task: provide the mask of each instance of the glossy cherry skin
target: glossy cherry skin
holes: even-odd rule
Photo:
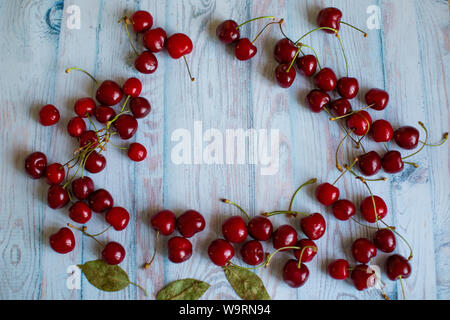
[[[296,60],[296,64],[298,69],[303,75],[308,77],[312,76],[316,72],[317,66],[317,60],[315,56],[313,55],[304,55]]]
[[[278,84],[283,88],[288,88],[292,85],[294,81],[296,76],[296,72],[293,66],[289,70],[289,65],[287,64],[281,64],[279,65],[278,65],[275,71],[275,77]]]
[[[261,241],[267,241],[271,237],[273,229],[273,226],[271,222],[268,218],[262,216],[259,216],[252,218],[249,222],[247,227],[249,235],[255,239]]]
[[[343,116],[347,114],[352,111],[352,107],[350,103],[347,99],[343,98],[341,98],[336,100],[335,100],[330,103],[330,108],[333,113],[337,116]]]
[[[322,215],[318,213],[315,213],[301,219],[300,222],[300,226],[304,234],[311,240],[317,240],[322,237],[326,230],[326,224],[325,220]]]
[[[392,126],[388,121],[381,119],[380,120],[376,120],[372,125],[370,131],[372,137],[375,142],[388,142],[392,140],[394,133]]]
[[[350,116],[347,120],[347,125],[349,129],[353,131],[355,135],[362,136],[366,134],[367,134],[370,129],[372,123],[372,119],[370,115],[365,111],[363,110]]]
[[[105,216],[105,218],[106,222],[110,224],[116,231],[120,231],[125,229],[127,226],[129,222],[130,217],[129,213],[125,208],[121,207],[112,207],[112,208],[108,210]]]
[[[189,259],[192,255],[192,246],[191,242],[187,239],[183,237],[175,236],[168,241],[168,257],[171,262],[176,263],[181,263]]]
[[[177,33],[172,35],[167,39],[167,43],[166,47],[169,54],[173,59],[177,59],[181,58],[181,57],[191,53],[193,49],[193,45],[191,39],[186,35],[181,33]]]
[[[106,124],[109,121],[113,119],[116,115],[116,113],[114,109],[108,106],[105,106],[101,105],[97,107],[94,112],[94,115],[97,121],[102,124]]]
[[[142,97],[137,97],[139,98],[134,98],[130,100],[130,109],[133,115],[136,119],[140,119],[143,118],[149,114],[151,110],[151,106],[147,99]]]
[[[315,76],[314,78],[314,82],[318,88],[326,92],[331,91],[335,89],[337,85],[337,79],[335,74],[333,70],[329,68],[324,68],[318,72]]]
[[[305,264],[301,264],[300,268],[298,268],[298,260],[290,259],[286,264],[283,269],[283,279],[290,287],[294,288],[298,288],[302,286],[308,280],[309,276],[309,270]]]
[[[355,260],[361,263],[365,264],[369,262],[372,258],[376,256],[377,252],[377,250],[374,244],[369,240],[364,238],[361,238],[354,241],[351,248],[352,254]]]
[[[318,113],[322,111],[323,108],[327,106],[330,101],[330,97],[327,93],[317,89],[313,89],[315,90],[310,91],[306,97],[306,101],[311,111]]]
[[[53,185],[48,189],[47,200],[48,206],[53,209],[58,209],[64,207],[69,201],[69,195],[67,191],[60,185]]]
[[[248,234],[247,227],[245,222],[243,218],[239,216],[234,216],[229,218],[223,223],[222,227],[222,231],[224,238],[228,241],[232,243],[242,243],[247,238]]]
[[[116,129],[121,139],[127,140],[133,137],[136,132],[138,127],[138,123],[136,119],[132,116],[128,114],[124,114],[120,116],[119,116],[115,122],[114,121],[114,126]]]
[[[389,101],[389,95],[386,91],[379,89],[374,88],[368,91],[365,96],[365,100],[368,106],[373,105],[371,108],[375,110],[384,110],[386,107]]]
[[[150,221],[151,225],[152,226],[154,230],[159,231],[162,235],[166,236],[170,235],[174,232],[176,223],[176,217],[174,213],[172,211],[168,210],[162,210],[164,211],[160,211],[153,215]]]
[[[134,13],[130,18],[131,22],[132,22],[133,30],[137,33],[145,32],[151,28],[153,24],[153,19],[152,15],[148,12],[147,11],[139,10]]]
[[[394,233],[389,229],[380,229],[375,233],[373,238],[373,242],[377,249],[378,249],[383,252],[390,253],[394,251],[396,247],[396,239]]]
[[[52,185],[57,184],[59,184],[64,180],[65,176],[65,170],[63,166],[59,163],[54,163],[49,165],[48,165],[45,171],[46,180],[48,184]]]
[[[391,174],[397,173],[402,171],[404,167],[404,163],[401,156],[400,152],[393,150],[386,153],[381,160],[381,164],[383,169],[386,173],[393,173]]]
[[[94,193],[94,183],[92,179],[88,177],[81,177],[72,181],[72,192],[77,199],[83,200],[87,198],[93,191]]]
[[[354,205],[351,201],[344,199],[340,199],[334,203],[332,208],[333,214],[337,219],[342,221],[346,221],[356,214],[356,209]]]
[[[381,159],[377,152],[373,151],[371,151],[358,157],[359,160],[358,163],[360,170],[364,175],[369,176],[376,175],[374,174],[378,173],[381,168]]]
[[[254,266],[261,264],[264,261],[265,255],[263,248],[260,242],[256,240],[252,240],[245,243],[240,250],[243,261],[248,264]]]
[[[362,201],[360,206],[360,210],[364,218],[367,222],[373,223],[384,218],[387,214],[388,210],[386,205],[383,199],[375,195],[374,195],[372,200],[371,196],[367,197]],[[375,215],[375,213],[373,201],[374,200],[377,213],[377,215]]]
[[[80,137],[86,130],[86,125],[84,121],[81,117],[75,117],[68,121],[67,130],[70,136],[75,137]]]
[[[212,241],[208,248],[208,255],[213,263],[217,265],[218,266],[225,266],[228,262],[234,255],[234,249],[233,247],[230,243],[225,240],[221,239],[217,239],[213,241]]]
[[[92,98],[88,97],[84,98],[81,98],[76,101],[74,106],[74,110],[76,114],[80,117],[85,118],[88,116],[92,116],[96,107],[96,103],[95,102]]]
[[[356,78],[347,77],[343,77],[338,80],[337,85],[337,90],[340,96],[346,99],[353,99],[358,94],[359,90],[359,86],[358,82]]]
[[[111,195],[107,190],[103,189],[98,189],[89,195],[88,200],[89,207],[94,211],[94,212],[99,213],[103,212],[113,207],[114,203],[113,197]]]
[[[317,17],[317,25],[320,27],[326,27],[335,29],[339,32],[340,25],[340,21],[342,17],[342,13],[339,9],[332,7],[327,7],[329,8],[325,8],[320,11]],[[323,29],[323,31],[332,34],[335,32],[327,29]]]
[[[407,150],[415,149],[417,146],[419,142],[419,138],[420,134],[418,130],[415,128],[411,126],[405,126],[398,128],[394,133],[394,139],[398,146],[404,149],[409,149]]]
[[[184,237],[189,238],[197,233],[202,231],[205,227],[205,220],[203,216],[199,212],[192,210],[188,210],[178,217],[176,224],[177,229]]]
[[[135,63],[135,68],[140,72],[144,74],[150,74],[154,73],[157,69],[158,65],[158,61],[156,57],[152,52],[148,51],[144,51],[136,58]]]
[[[128,150],[128,157],[133,161],[138,162],[142,161],[146,158],[147,154],[147,150],[146,149],[142,144],[138,143],[131,143]]]
[[[116,265],[120,263],[124,260],[126,254],[125,250],[122,245],[116,242],[110,242],[108,243],[107,243],[102,251],[102,257],[105,262],[111,265]]]
[[[328,267],[328,274],[333,278],[339,280],[343,280],[348,278],[349,274],[349,265],[347,260],[342,259],[338,259],[330,263]]]
[[[54,105],[49,104],[44,106],[43,106],[39,112],[39,122],[44,126],[51,126],[55,124],[59,121],[60,117],[60,114],[58,110]]]
[[[300,249],[294,249],[293,252],[296,259],[299,260],[301,256],[301,262],[304,263],[309,262],[314,258],[317,253],[317,247],[315,243],[311,240],[307,239],[302,239],[297,242],[295,246],[302,248]],[[303,250],[303,255],[302,253]]]
[[[220,23],[216,29],[216,35],[221,42],[226,44],[230,44],[236,41],[240,38],[240,31],[238,27],[238,24],[233,20],[225,20],[221,24]]]
[[[81,201],[77,201],[70,207],[69,212],[69,216],[73,221],[77,223],[84,224],[88,222],[91,218],[92,214],[92,212],[88,205],[85,202]]]
[[[38,179],[42,177],[45,173],[45,171],[47,164],[47,159],[45,155],[41,152],[34,152],[27,156],[25,160],[25,171],[27,172],[28,176],[32,178],[33,179]]]
[[[366,265],[357,265],[351,273],[351,278],[356,289],[360,291],[373,287],[374,287],[377,281],[375,271],[368,266]]]
[[[298,50],[298,47],[290,40],[286,38],[283,38],[276,43],[274,51],[274,56],[276,61],[280,64],[285,64],[290,65],[294,58]]]
[[[85,168],[88,172],[93,173],[98,173],[102,171],[106,166],[106,159],[103,155],[98,153],[97,151],[92,151],[94,152],[90,153],[86,160],[85,164]]]
[[[117,104],[122,100],[123,94],[121,87],[115,82],[110,80],[105,80],[107,81],[103,81],[99,87],[96,92],[96,98],[101,104],[109,106],[112,106]]]
[[[49,239],[50,245],[53,250],[61,254],[65,254],[70,252],[74,249],[75,245],[75,240],[73,232],[68,228],[64,227],[54,234],[51,235]]]
[[[292,226],[288,225],[281,225],[273,234],[273,247],[277,250],[284,247],[288,247],[295,246],[296,243],[298,239],[298,236],[296,231]],[[282,251],[288,250],[290,249],[285,249]]]
[[[389,257],[386,262],[386,271],[387,275],[390,280],[394,281],[400,278],[405,279],[409,277],[411,273],[411,266],[408,260],[402,256],[397,254],[394,254]]]
[[[316,193],[315,191],[316,198],[321,204],[325,206],[329,206],[331,205],[339,199],[340,192],[338,188],[333,185],[329,183],[322,183],[324,184],[320,184],[316,189]]]
[[[150,51],[154,53],[159,52],[164,49],[167,38],[167,36],[165,30],[161,28],[154,28],[156,29],[151,29],[145,32],[144,36],[143,37],[143,43],[146,48]]]
[[[142,90],[142,84],[140,80],[136,78],[133,77],[126,80],[123,86],[123,94],[128,95],[132,97],[138,97],[140,94]]]
[[[92,130],[87,130],[89,131],[86,131],[81,135],[79,139],[79,143],[80,147],[83,147],[88,146],[89,149],[94,148],[98,146],[98,136],[96,132]]]
[[[236,44],[234,53],[236,58],[241,61],[245,61],[250,59],[254,57],[256,55],[257,51],[257,47],[253,45],[249,39],[247,38],[242,38]]]

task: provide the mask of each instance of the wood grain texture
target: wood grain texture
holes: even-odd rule
[[[273,58],[273,46],[283,36],[275,25],[257,40],[258,54],[249,62],[240,62],[234,58],[232,46],[225,46],[216,39],[215,30],[220,22],[229,18],[242,22],[253,17],[270,14],[285,19],[284,30],[293,40],[315,27],[315,16],[321,7],[336,6],[344,12],[343,20],[365,28],[368,5],[378,5],[381,11],[381,29],[368,30],[369,38],[342,25],[341,37],[348,57],[350,75],[359,79],[361,91],[352,102],[354,109],[364,106],[364,93],[371,87],[385,88],[390,94],[390,105],[384,112],[370,112],[374,119],[388,119],[395,127],[423,121],[430,130],[430,139],[437,142],[449,126],[449,50],[448,5],[446,1],[381,1],[258,0],[124,1],[113,0],[23,1],[0,1],[1,58],[0,169],[0,260],[2,266],[0,281],[0,299],[148,299],[134,285],[115,293],[100,292],[83,278],[80,290],[67,290],[67,267],[98,258],[101,249],[90,239],[76,234],[77,248],[68,255],[57,255],[48,245],[48,236],[70,221],[67,208],[55,211],[46,206],[47,184],[43,181],[33,181],[24,175],[23,162],[28,153],[39,150],[47,154],[50,162],[65,162],[77,143],[67,135],[65,127],[77,98],[94,95],[94,85],[81,73],[64,74],[66,67],[79,66],[91,71],[98,80],[114,79],[121,83],[133,75],[143,80],[143,94],[152,104],[152,114],[139,121],[139,130],[133,139],[147,146],[148,156],[143,163],[131,163],[123,150],[109,147],[106,152],[108,164],[104,171],[94,176],[96,187],[109,189],[117,205],[127,208],[132,213],[129,227],[123,232],[109,231],[99,239],[118,241],[125,246],[127,257],[121,265],[128,273],[131,281],[143,284],[152,299],[165,284],[181,278],[196,278],[212,284],[202,299],[237,299],[220,268],[213,266],[206,253],[210,241],[221,236],[221,223],[239,211],[219,201],[223,197],[237,202],[253,216],[274,209],[287,209],[291,193],[303,182],[315,176],[320,182],[336,180],[334,151],[344,135],[336,123],[329,122],[327,114],[312,114],[304,104],[305,95],[314,87],[312,81],[298,74],[294,85],[288,90],[278,87],[273,80],[276,63]],[[409,167],[386,182],[371,183],[372,191],[386,200],[389,210],[386,221],[407,237],[414,249],[413,273],[405,283],[408,299],[450,299],[450,251],[449,150],[447,144],[440,148],[428,148],[413,160],[421,166],[417,169]],[[294,209],[322,213],[327,221],[327,234],[317,242],[319,253],[309,265],[310,277],[306,285],[296,290],[289,287],[282,281],[281,271],[289,255],[279,254],[269,268],[256,271],[273,299],[381,299],[378,290],[357,292],[350,281],[334,281],[325,272],[330,260],[341,258],[351,259],[350,244],[359,237],[371,237],[372,232],[353,222],[337,222],[329,209],[318,205],[314,198],[314,186],[309,186],[299,194]],[[280,131],[279,169],[275,175],[261,175],[262,164],[176,164],[172,159],[173,133],[184,128],[194,137],[197,120],[202,125],[202,148],[192,147],[193,159],[208,152],[204,148],[231,129],[274,129]],[[187,76],[183,60],[173,60],[164,52],[158,54],[159,69],[149,77],[138,74],[133,67],[134,56],[119,18],[138,9],[151,11],[155,24],[170,33],[181,32],[188,34],[194,43],[194,52],[187,57],[196,80],[193,84]],[[188,262],[178,265],[167,260],[167,239],[155,240],[155,234],[149,225],[150,215],[163,208],[171,209],[178,215],[190,208],[203,213],[207,221],[206,230],[192,238],[194,254]],[[332,67],[340,77],[345,75],[345,64],[336,38],[318,31],[303,41],[317,50],[322,66]],[[358,203],[369,194],[362,184],[348,175],[339,182],[341,197]],[[47,103],[54,103],[61,111],[61,121],[55,127],[41,127],[37,120],[38,108]],[[77,4],[81,11],[81,30],[67,28],[67,7]],[[267,21],[259,20],[242,28],[241,35],[252,39]],[[342,150],[341,161],[348,163],[362,152],[347,142]],[[393,299],[401,298],[400,286],[383,276],[388,296]],[[88,231],[97,232],[108,226],[102,216],[96,214],[88,225]],[[158,252],[154,263],[148,271],[141,268],[156,246]],[[298,228],[298,221],[282,216],[273,218],[275,228],[291,221]],[[387,255],[379,254],[373,262],[383,269]],[[385,148],[368,140],[363,146],[382,152]],[[407,256],[408,248],[400,241],[397,252]],[[240,263],[240,246],[236,246],[236,263]],[[116,145],[125,146],[129,144],[115,139]],[[264,245],[267,252],[272,250],[270,242]],[[246,145],[247,156],[252,146]],[[141,36],[132,36],[141,43]]]

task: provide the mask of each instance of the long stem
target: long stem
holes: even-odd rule
[[[317,248],[314,246],[306,246],[302,248],[299,258],[298,267],[299,270],[301,268],[302,260],[303,255],[305,250],[309,248],[313,249],[314,252],[317,252]]]
[[[320,27],[316,28],[308,32],[302,36],[295,42],[296,44],[298,43],[304,38],[310,34],[319,30],[330,30],[334,32],[336,33],[334,34],[338,34],[338,31],[336,29],[328,27]]]
[[[227,199],[221,199],[222,202],[233,205],[239,209],[247,218],[249,221],[250,219],[250,217],[244,209],[242,209],[242,207],[235,203]]]
[[[363,37],[367,37],[369,35],[366,32],[346,22],[342,21],[340,21],[340,23],[348,26],[360,32],[365,36]]]
[[[193,83],[195,80],[196,79],[192,76],[189,65],[185,56],[184,54],[183,57],[188,73],[191,80]]]
[[[346,128],[340,123],[339,124],[340,128],[347,134],[348,132]],[[332,115],[330,111],[331,110],[327,110],[329,109],[325,107],[322,109],[325,110],[330,117]],[[356,146],[358,143],[358,141],[350,135],[350,137],[355,144]],[[362,145],[361,146],[362,148]]]
[[[299,47],[294,56],[287,70],[286,69],[286,73],[288,73],[292,67],[294,63],[297,58],[299,53],[300,53],[301,47]]]
[[[421,151],[422,151],[426,144],[428,140],[428,131],[424,124],[423,123],[419,121],[418,124],[422,127],[425,132],[425,140],[421,147],[415,152],[414,153],[402,158],[402,160],[409,158],[417,154]]]
[[[256,20],[268,18],[272,19],[276,19],[275,18],[274,16],[263,16],[255,18],[254,18],[247,21],[243,23],[242,23],[235,28],[238,29],[244,25],[248,23]]]
[[[311,214],[304,212],[298,211],[284,210],[280,210],[278,211],[266,212],[262,214],[263,216],[267,217],[271,217],[271,216],[283,214],[288,215],[292,215],[296,216],[299,215],[308,216]]]
[[[401,285],[402,294],[403,300],[406,300],[406,298],[404,286],[402,276],[399,276],[399,280]]]
[[[288,247],[283,247],[278,249],[268,256],[266,261],[265,266],[266,267],[268,266],[271,260],[278,252],[283,251],[290,249],[300,250],[301,248],[297,246],[286,246]]]
[[[313,51],[314,56],[315,55],[317,62],[318,65],[320,70],[322,69],[318,56],[318,55],[314,48],[308,45],[302,43],[301,46],[308,48]]]
[[[149,262],[145,263],[143,267],[144,269],[148,269],[150,267],[154,260],[156,255],[156,249],[157,243],[159,236],[160,232],[158,230],[156,233],[155,239],[155,243],[153,253],[151,258]]]
[[[293,203],[295,199],[296,196],[301,189],[307,185],[312,184],[317,182],[317,180],[316,178],[312,178],[301,185],[299,186],[292,196],[290,202],[288,211],[291,211],[292,209]]]
[[[69,74],[72,70],[75,70],[80,71],[84,73],[90,77],[96,84],[97,82],[97,81],[90,73],[83,69],[75,67],[71,67],[73,68],[69,68],[65,70],[65,73]]]
[[[393,232],[401,238],[408,247],[410,251],[410,256],[409,254],[408,260],[412,260],[413,256],[413,250],[411,246],[408,241],[407,241],[405,237],[404,237],[392,227],[390,227]],[[388,226],[383,220],[379,220],[385,225]]]
[[[147,295],[148,297],[147,291],[141,286],[140,285],[130,281],[129,284],[131,284],[137,287],[143,291],[146,297]]]
[[[346,139],[350,134],[353,131],[349,131],[339,143],[335,153],[335,163],[336,167],[339,171],[343,172],[342,166],[339,163],[338,155],[340,150],[341,146]]]
[[[253,44],[265,30],[268,27],[273,24],[282,24],[284,20],[285,19],[280,19],[279,21],[275,22],[271,22],[265,25],[262,30],[258,33],[251,43]]]
[[[123,22],[126,32],[129,42],[136,56],[139,56],[139,54],[134,45],[133,44],[128,28],[128,24],[127,22],[128,18],[127,17],[123,17],[117,22],[120,23],[123,21]]]
[[[95,240],[101,247],[105,247],[105,245],[99,241],[99,240],[95,238],[95,236],[90,234],[85,231],[86,229],[86,227],[80,228],[78,228],[69,223],[66,225],[69,226],[69,227],[77,230],[81,232],[85,235]]]
[[[345,118],[354,114],[359,113],[359,112],[367,109],[370,108],[376,104],[372,104],[370,105],[365,107],[357,110],[355,110],[344,115],[336,117],[332,117],[328,120],[333,121]]]
[[[443,137],[441,142],[437,144],[429,144],[420,140],[418,141],[421,143],[425,145],[426,146],[433,147],[437,147],[441,146],[447,141],[448,137],[448,133],[444,133]]]
[[[345,62],[346,66],[346,74],[348,78],[349,75],[349,69],[348,62],[343,45],[339,34],[337,32],[336,35],[337,39],[338,37],[339,42],[342,52]]]

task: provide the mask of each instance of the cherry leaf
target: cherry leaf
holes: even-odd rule
[[[210,286],[208,283],[199,280],[187,278],[188,279],[183,279],[172,282],[165,287],[160,291],[158,293],[156,297],[157,300],[197,300],[207,291]]]
[[[119,291],[127,287],[130,283],[129,278],[127,274],[122,268],[117,265],[108,265],[105,261],[101,260],[94,260],[78,266],[82,271],[90,283],[97,288],[101,290],[110,292]]]
[[[261,279],[254,273],[247,269],[242,268],[237,266],[229,265],[230,266],[223,267],[223,269],[227,279],[232,287],[239,297],[240,297],[244,300],[271,300]]]

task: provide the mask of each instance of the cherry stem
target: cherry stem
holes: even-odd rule
[[[345,174],[348,170],[349,172],[353,166],[357,163],[358,159],[359,158],[355,158],[352,164],[350,165],[352,166],[345,166],[345,168],[346,170],[341,173],[337,179],[336,179],[332,185],[334,186]]]
[[[402,158],[402,160],[409,158],[417,154],[422,151],[427,143],[428,139],[428,131],[424,124],[420,121],[417,123],[422,127],[425,132],[425,140],[421,147],[415,152],[409,155]]]
[[[357,147],[359,147],[358,145],[358,141],[350,135],[350,137]],[[346,133],[348,133],[347,129],[341,124],[339,123],[341,129]],[[322,109],[324,110],[328,113],[327,114],[331,116],[331,112],[325,107]],[[361,143],[360,145],[364,151],[364,148]]]
[[[154,260],[156,255],[156,247],[160,232],[159,233],[159,229],[156,233],[155,240],[155,244],[152,256],[149,262],[145,263],[143,267],[144,269],[148,269],[150,267]]]
[[[348,170],[350,173],[356,177],[356,179],[358,179],[362,181],[378,182],[379,181],[387,181],[387,178],[383,177],[375,179],[371,179],[365,178],[361,176],[360,176],[357,174],[352,170]]]
[[[334,34],[338,34],[338,30],[334,29],[335,28],[325,27],[318,27],[308,32],[299,38],[295,43],[295,44],[299,43],[302,39],[314,32],[318,31],[319,30],[330,30],[334,32],[336,33]]]
[[[348,131],[346,135],[344,137],[339,143],[335,153],[335,163],[336,167],[340,172],[344,172],[341,165],[339,163],[338,157],[339,151],[341,147],[341,146],[346,139],[346,138],[350,136],[350,133],[353,131]]]
[[[137,287],[143,291],[146,297],[147,295],[148,297],[147,291],[141,286],[140,285],[133,282],[129,281],[129,284],[131,284]]]
[[[262,214],[262,215],[266,217],[270,217],[275,215],[279,215],[281,214],[299,216],[297,215],[310,216],[310,214],[305,212],[298,211],[284,210],[277,210],[279,211],[266,212]]]
[[[301,45],[296,52],[287,70],[286,69],[286,73],[288,73],[292,67],[294,63],[297,58],[299,53],[300,53],[301,47]]]
[[[292,209],[293,203],[298,193],[301,189],[307,185],[316,183],[317,181],[317,179],[316,178],[312,178],[301,185],[299,186],[292,196],[290,202],[288,211],[291,211]]]
[[[315,252],[317,252],[317,248],[314,246],[306,246],[302,248],[299,258],[298,266],[297,266],[299,270],[301,267],[302,261],[302,257],[304,253],[305,250],[309,248],[310,248]]]
[[[236,207],[246,216],[248,220],[252,220],[251,219],[247,212],[243,209],[242,208],[242,207],[235,203],[227,199],[221,199],[222,202],[228,204],[230,204]]]
[[[257,21],[256,20],[268,18],[269,19],[275,19],[275,17],[273,16],[263,16],[255,18],[254,18],[247,21],[243,23],[242,23],[235,28],[238,29],[244,25],[253,21]]]
[[[69,226],[69,227],[77,230],[81,232],[85,235],[95,240],[101,247],[105,247],[105,245],[99,241],[99,240],[95,238],[95,236],[88,233],[86,231],[87,228],[84,225],[82,228],[78,228],[69,223],[66,225]]]
[[[71,67],[73,68],[69,68],[65,70],[65,73],[69,74],[72,70],[75,70],[80,71],[86,74],[87,75],[97,84],[98,82],[90,73],[83,69],[75,67]]]
[[[352,115],[360,112],[361,111],[365,110],[374,106],[376,104],[372,104],[370,105],[365,107],[361,109],[355,110],[351,112],[341,116],[336,117],[332,117],[328,120],[333,121],[345,118]]]
[[[340,23],[348,26],[362,33],[364,37],[367,37],[368,35],[366,32],[346,22],[342,21],[340,21]]]
[[[284,19],[280,19],[280,20],[275,22],[271,22],[265,25],[261,31],[259,32],[251,43],[253,44],[265,30],[265,29],[271,25],[275,24],[279,24],[281,25],[284,21]]]
[[[195,80],[195,79],[192,75],[190,70],[189,65],[185,56],[184,54],[183,57],[188,73],[191,80],[193,83]]]
[[[322,69],[318,56],[318,55],[314,48],[308,45],[302,43],[301,46],[308,48],[313,51],[314,56],[316,57],[317,63],[319,67],[320,71]]]
[[[349,69],[347,57],[342,43],[340,35],[337,32],[336,35],[337,39],[338,37],[339,42],[342,52],[345,62],[346,66],[346,74],[348,78],[349,75]]]
[[[301,248],[297,246],[287,246],[278,249],[272,253],[268,255],[268,256],[265,263],[264,264],[265,267],[269,266],[271,260],[278,252],[288,250],[286,249],[290,249],[301,250]]]
[[[387,227],[389,228],[393,228],[394,229],[391,229],[394,233],[400,237],[408,247],[410,251],[410,256],[409,254],[408,260],[412,260],[413,256],[413,251],[411,246],[408,241],[407,241],[405,237],[404,237],[398,232],[397,232],[395,228],[391,227]],[[388,226],[383,220],[379,220],[385,225]]]
[[[369,229],[375,229],[379,230],[379,228],[377,227],[375,227],[367,225],[364,224],[355,219],[356,218],[351,217],[352,220],[356,223],[360,225]],[[395,230],[395,227],[391,226],[386,226],[388,227],[384,229]]]
[[[402,276],[400,276],[398,277],[400,282],[402,293],[403,300],[406,300],[405,290],[404,288]]]
[[[137,57],[139,54],[132,42],[132,40],[128,29],[128,25],[127,21],[129,21],[128,17],[123,17],[117,22],[120,23],[123,21],[123,22],[126,32],[129,42],[133,50]]]
[[[444,133],[443,137],[441,142],[437,144],[427,144],[427,143],[420,140],[418,141],[421,143],[425,145],[425,146],[432,147],[437,147],[441,146],[447,141],[448,137],[448,132],[446,133]]]

